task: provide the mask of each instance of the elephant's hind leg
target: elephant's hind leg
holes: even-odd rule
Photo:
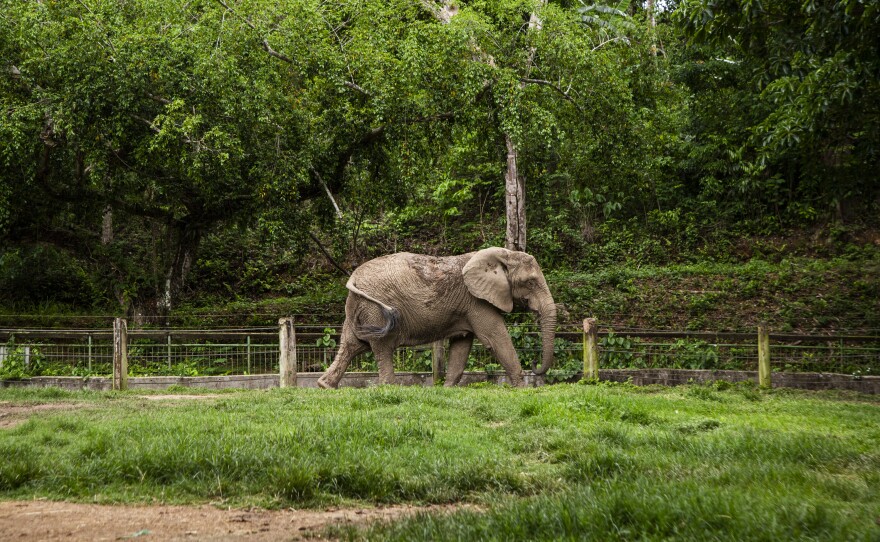
[[[376,358],[379,370],[379,384],[394,384],[395,382],[393,362],[393,358],[395,349],[392,345],[385,342],[373,341],[370,346]]]
[[[463,337],[450,339],[449,356],[448,360],[446,377],[444,385],[448,387],[457,385],[461,379],[465,368],[468,357],[472,347],[474,337],[471,333]]]
[[[368,344],[358,340],[347,324],[344,326],[341,340],[341,344],[333,362],[323,375],[318,380],[317,385],[322,388],[329,389],[338,387],[339,382],[344,374],[353,358],[369,349]]]

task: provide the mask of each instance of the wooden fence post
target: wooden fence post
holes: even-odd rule
[[[127,323],[125,319],[121,318],[114,319],[113,334],[113,367],[112,390],[124,390],[128,388],[127,345]]]
[[[769,334],[765,323],[758,326],[758,383],[760,387],[771,387],[770,349],[769,338]]]
[[[443,340],[432,342],[432,375],[433,379],[432,381],[433,385],[437,385],[445,374],[444,366],[445,364],[445,345]]]
[[[247,374],[250,375],[252,374],[251,346],[251,337],[249,334],[246,339],[246,352],[247,370]]]
[[[583,344],[584,366],[582,379],[589,380],[598,380],[599,376],[598,367],[599,356],[598,347],[596,318],[588,318],[583,321]]]
[[[286,317],[279,320],[279,336],[280,358],[279,362],[280,376],[280,387],[297,387],[297,366],[296,343],[295,331],[292,318]]]

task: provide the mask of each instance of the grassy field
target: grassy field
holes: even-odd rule
[[[384,387],[327,391],[300,389],[222,393],[206,399],[153,401],[131,393],[72,393],[55,390],[0,390],[0,405],[51,405],[20,424],[0,431],[0,499],[27,499],[42,497],[86,502],[213,503],[228,506],[302,507],[362,503],[474,503],[480,506],[444,515],[422,515],[365,529],[339,529],[329,534],[348,539],[550,540],[562,539],[879,540],[880,528],[880,398],[849,394],[768,391],[719,383],[714,386],[642,389],[626,385],[562,385],[533,389],[477,387],[459,389]]]

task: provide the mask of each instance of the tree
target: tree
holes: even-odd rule
[[[75,254],[91,254],[95,265],[108,275],[119,302],[134,314],[167,313],[183,285],[204,233],[219,223],[247,220],[269,188],[296,187],[299,145],[297,113],[278,99],[274,82],[283,77],[268,61],[244,60],[248,51],[235,36],[227,36],[222,12],[208,4],[181,5],[174,2],[84,1],[68,3],[4,3],[0,46],[9,76],[3,79],[0,131],[3,177],[15,191],[19,204],[8,221],[9,241],[18,244],[49,243]],[[111,239],[106,230],[111,223],[114,231]]]
[[[838,2],[788,2],[760,3],[736,0],[688,0],[679,6],[676,16],[693,43],[703,45],[710,58],[721,58],[734,65],[741,64],[750,85],[759,91],[744,106],[749,108],[748,135],[736,153],[745,158],[748,175],[760,191],[777,193],[800,218],[812,219],[823,206],[835,209],[839,218],[843,218],[847,205],[876,204],[878,160],[880,144],[880,44],[875,37],[880,33],[880,4],[850,0]],[[718,104],[722,109],[730,104]]]
[[[548,175],[547,166],[555,162],[558,156],[547,156],[550,145],[559,144],[574,133],[571,143],[588,147],[595,144],[583,129],[623,112],[617,108],[627,102],[618,100],[620,91],[626,96],[626,74],[602,70],[599,77],[591,77],[590,71],[607,58],[622,59],[621,49],[630,46],[626,32],[636,34],[637,26],[629,23],[602,26],[585,24],[580,12],[567,6],[542,2],[500,2],[488,5],[474,4],[435,3],[425,0],[424,4],[439,22],[454,32],[465,32],[469,37],[473,61],[484,66],[485,90],[471,108],[474,115],[487,116],[495,123],[495,132],[503,144],[506,230],[505,243],[507,247],[522,250],[526,245],[526,177],[539,178]],[[595,93],[596,83],[607,88],[607,96],[598,97]],[[616,8],[594,9],[626,15]],[[608,37],[609,26],[617,33]]]

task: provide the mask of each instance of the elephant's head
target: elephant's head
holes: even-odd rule
[[[533,367],[535,374],[542,375],[553,365],[553,355],[556,320],[556,306],[540,267],[533,256],[526,253],[499,248],[488,248],[475,253],[463,268],[464,283],[471,294],[492,304],[501,310],[507,312],[512,311],[514,300],[522,301],[538,316],[542,335],[542,362],[540,367]]]

